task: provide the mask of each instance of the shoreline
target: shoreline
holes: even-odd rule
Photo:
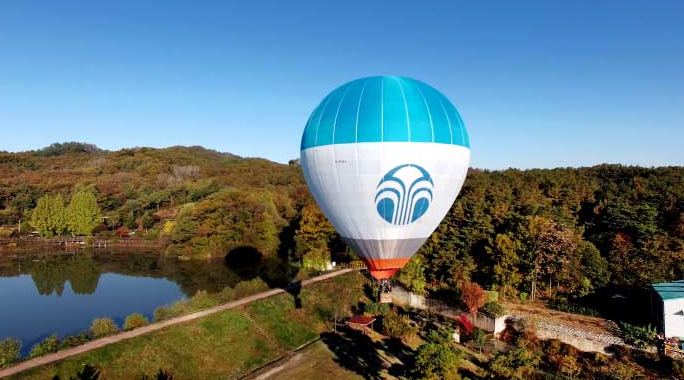
[[[171,326],[198,319],[210,315],[235,308],[249,303],[283,293],[288,289],[280,288],[275,288],[264,292],[249,296],[204,310],[199,311],[162,321],[153,323],[143,327],[109,336],[88,342],[82,345],[67,349],[43,356],[21,362],[14,366],[3,369],[0,369],[0,378],[11,376],[27,370],[97,349],[111,344],[143,335]],[[300,282],[300,286],[303,287],[357,270],[348,268],[339,270],[309,279]]]
[[[70,238],[65,238],[48,239],[44,238],[9,238],[0,240],[0,257],[28,255],[35,254],[56,253],[67,252],[72,253],[87,250],[104,251],[110,249],[129,249],[133,250],[160,249],[164,249],[169,246],[168,242],[156,240],[148,240],[132,238],[113,238],[109,239],[99,238]]]

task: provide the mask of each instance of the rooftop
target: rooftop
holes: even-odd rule
[[[348,323],[362,325],[366,326],[375,321],[376,319],[372,317],[368,316],[365,316],[358,315],[351,317],[348,321]]]
[[[663,283],[658,283],[652,284],[653,289],[658,293],[662,300],[666,300],[684,298],[684,280],[679,280],[671,282]]]

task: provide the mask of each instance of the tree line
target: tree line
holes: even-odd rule
[[[579,298],[608,289],[644,289],[649,283],[684,278],[684,167],[647,168],[617,165],[599,165],[595,167],[496,171],[471,169],[459,197],[445,218],[400,277],[413,282],[412,287],[432,292],[459,291],[463,284],[474,282],[507,298],[529,299],[560,294]],[[351,254],[312,199],[296,159],[285,165],[256,158],[243,158],[198,147],[138,148],[107,152],[83,144],[51,147],[48,154],[38,152],[0,153],[0,222],[6,232],[21,219],[35,221],[45,235],[64,233],[80,234],[93,227],[99,214],[107,218],[106,229],[110,232],[120,228],[139,231],[140,237],[169,240],[168,255],[199,258],[222,257],[230,251],[247,245],[266,255],[281,255],[318,264],[332,256]]]

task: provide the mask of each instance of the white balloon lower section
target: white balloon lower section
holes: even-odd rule
[[[470,162],[470,150],[466,147],[448,144],[405,142],[383,142],[379,143],[357,143],[328,145],[310,148],[301,152],[301,162],[308,185],[316,201],[341,236],[350,239],[364,241],[393,241],[409,239],[425,239],[436,229],[453,204],[464,182]],[[419,166],[429,173],[432,185],[419,177],[420,172],[403,171],[417,186],[412,190],[393,183],[385,183],[378,188],[384,176],[393,169],[406,164]],[[397,206],[384,218],[378,211],[378,199],[386,196],[389,202]],[[417,248],[411,248],[412,252],[394,252],[400,257],[413,254]],[[416,207],[420,195],[427,199]],[[363,256],[372,256],[372,252],[358,252]],[[391,189],[378,196],[383,188]],[[382,256],[393,254],[385,251]]]

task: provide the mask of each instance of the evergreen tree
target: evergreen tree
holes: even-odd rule
[[[73,235],[90,235],[95,227],[100,223],[102,218],[99,206],[95,197],[90,191],[82,190],[74,194],[68,207],[67,212],[68,217],[67,222],[69,232]]]
[[[62,196],[58,194],[54,196],[46,195],[39,199],[31,215],[31,224],[43,237],[51,237],[64,233],[67,227],[65,211],[64,200]]]

